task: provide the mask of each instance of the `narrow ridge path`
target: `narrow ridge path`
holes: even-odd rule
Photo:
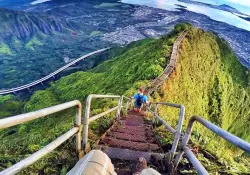
[[[169,64],[166,67],[161,75],[160,75],[155,79],[151,82],[149,87],[146,87],[147,91],[148,89],[148,94],[150,95],[162,85],[167,78],[168,80],[168,78],[174,70],[176,66],[178,59],[180,47],[181,43],[187,34],[187,31],[184,31],[180,33],[178,37],[175,41],[172,48],[172,51]]]

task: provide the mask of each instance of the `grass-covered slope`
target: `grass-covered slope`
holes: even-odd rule
[[[77,72],[63,78],[52,84],[50,88],[35,93],[25,105],[23,112],[27,112],[32,111],[68,101],[78,99],[84,104],[87,96],[90,94],[97,93],[105,94],[109,93],[116,94],[126,94],[131,95],[135,92],[137,87],[144,85],[150,80],[158,76],[163,70],[169,60],[171,49],[173,42],[178,35],[178,31],[174,31],[173,33],[160,39],[148,39],[132,43],[126,47],[118,49],[118,54],[108,61],[104,62],[92,70],[85,72]],[[74,122],[74,114],[73,110],[72,110],[50,116],[25,124],[5,130],[0,130],[0,170],[7,167],[26,156],[41,148],[72,127]],[[53,173],[57,174],[65,172],[75,163],[73,155],[74,149],[74,138],[69,145],[68,143],[34,165],[23,171],[23,174],[40,171],[46,174]],[[98,123],[94,123],[92,127],[95,130],[101,129],[106,120]]]
[[[250,132],[249,128],[250,124],[250,72],[242,66],[226,42],[212,33],[205,32],[200,29],[191,29],[188,33],[181,46],[179,61],[175,71],[169,79],[164,84],[159,91],[154,94],[157,100],[163,101],[167,101],[184,104],[186,108],[185,125],[187,125],[188,120],[194,115],[202,116],[213,123],[234,134],[250,142]],[[193,142],[197,142],[201,147],[209,150],[219,157],[238,160],[242,152],[232,146],[213,134],[201,125],[196,125],[193,134]],[[161,114],[166,116],[164,118],[175,126],[177,122],[176,113],[171,109],[167,108],[161,108]],[[230,172],[248,172],[247,167],[237,168],[233,169],[234,165],[231,161],[227,165]]]
[[[105,62],[93,69],[87,72],[78,72],[66,77],[62,78],[51,86],[49,89],[35,93],[27,104],[25,109],[28,111],[51,105],[57,103],[77,99],[81,100],[83,102],[90,93],[98,93],[105,94],[109,93],[116,94],[130,94],[136,91],[136,88],[141,85],[145,85],[149,80],[154,78],[161,74],[168,61],[170,55],[172,43],[176,37],[175,33],[171,38],[167,37],[158,40],[154,39],[148,39],[133,43],[123,49],[120,55],[110,60]]]
[[[203,117],[238,136],[250,141],[250,132],[248,128],[250,122],[249,118],[250,112],[249,107],[250,101],[249,97],[250,93],[250,75],[249,70],[245,69],[239,62],[227,43],[212,33],[204,32],[203,30],[192,28],[189,31],[180,48],[180,52],[176,69],[166,82],[162,86],[159,90],[152,95],[154,101],[166,101],[184,104],[186,108],[184,127],[185,129],[189,118],[193,115],[199,115]],[[103,63],[91,70],[86,72],[78,72],[62,78],[51,85],[48,89],[36,92],[24,106],[22,112],[28,112],[64,102],[77,99],[81,101],[84,107],[86,97],[90,94],[97,93],[106,94],[110,93],[131,95],[135,92],[137,87],[145,85],[160,74],[168,63],[173,43],[177,37],[178,31],[183,30],[183,25],[178,25],[174,32],[159,39],[148,39],[132,43],[126,47],[118,49],[116,54],[109,60]],[[4,169],[24,157],[41,148],[73,126],[74,120],[74,111],[70,110],[56,115],[50,116],[22,125],[5,130],[0,130],[0,170]],[[192,142],[203,150],[207,150],[212,153],[211,157],[217,156],[217,158],[209,159],[205,158],[201,153],[197,155],[202,161],[212,174],[234,174],[246,173],[250,171],[246,162],[244,164],[245,158],[240,151],[216,136],[200,125],[195,125],[192,136]],[[72,139],[54,152],[22,172],[22,174],[40,173],[51,174],[65,174],[75,162],[74,153],[74,139]],[[176,112],[169,108],[160,108],[160,115],[164,117],[171,125],[175,126],[177,122]],[[91,127],[92,130],[99,130],[107,125],[107,119],[94,123]],[[2,97],[0,104],[4,108],[6,102],[13,103],[6,97]],[[6,109],[3,115],[8,115],[13,112]],[[15,112],[21,110],[16,108]],[[22,106],[23,102],[18,104]]]

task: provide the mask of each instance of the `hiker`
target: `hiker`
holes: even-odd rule
[[[150,103],[150,101],[148,99],[148,91],[146,89],[143,91],[144,99],[144,104],[149,105]]]
[[[91,150],[91,151],[78,161],[76,165],[66,174],[69,175],[118,175],[115,171],[114,166],[111,161],[107,154],[99,150]],[[161,175],[156,170],[147,167],[147,163],[145,159],[146,158],[140,157],[138,159],[133,165],[132,171],[133,175]]]
[[[134,111],[136,112],[140,112],[142,107],[144,103],[147,103],[148,99],[147,101],[147,96],[144,96],[143,92],[143,88],[141,86],[138,90],[138,93],[136,94],[132,97],[131,98],[131,99],[135,99],[134,107]]]

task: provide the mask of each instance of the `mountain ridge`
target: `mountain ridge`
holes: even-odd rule
[[[0,31],[0,36],[4,41],[8,39],[10,37],[17,37],[19,40],[26,41],[31,38],[39,32],[41,32],[44,34],[53,34],[53,32],[61,32],[65,25],[65,27],[70,26],[66,23],[60,20],[50,17],[43,16],[43,18],[40,14],[39,17],[35,14],[25,12],[21,11],[17,11],[6,9],[0,8],[0,20],[3,26]]]
[[[247,129],[249,123],[247,118],[250,113],[248,107],[250,103],[250,72],[240,64],[227,42],[210,32],[206,32],[201,29],[191,28],[180,46],[179,61],[175,70],[168,80],[152,95],[152,101],[168,101],[185,104],[186,110],[186,119],[184,123],[184,129],[187,125],[187,121],[194,114],[200,115],[219,126],[248,141],[250,140],[250,135]],[[113,56],[107,61],[88,71],[74,73],[55,82],[47,89],[35,92],[25,104],[19,104],[23,107],[17,106],[17,111],[28,112],[64,102],[77,99],[84,103],[88,95],[95,93],[105,94],[109,93],[116,94],[123,94],[130,96],[136,92],[136,88],[147,85],[153,79],[160,75],[169,62],[172,46],[179,32],[190,26],[186,24],[175,26],[175,30],[168,35],[158,39],[147,39],[140,41],[134,42],[126,47],[115,50]],[[70,114],[68,110],[62,114],[56,115],[19,126],[9,131],[0,131],[0,136],[2,143],[0,146],[0,153],[7,156],[5,160],[12,155],[18,155],[37,150],[45,145],[53,138],[59,135],[71,127],[74,119]],[[211,160],[202,154],[202,151],[197,156],[211,173],[222,173],[226,174],[237,173],[245,173],[249,171],[249,162],[247,156],[224,141],[218,138],[200,126],[195,126],[192,134],[191,145],[197,146],[202,150],[206,150],[210,154],[215,158]],[[160,115],[172,126],[176,126],[176,115],[175,111],[163,108],[160,108]],[[55,156],[51,156],[42,160],[42,163],[34,165],[23,172],[23,174],[39,170],[49,171],[47,163],[51,162]],[[108,123],[111,119],[107,118],[94,124],[90,127],[91,139],[95,140],[98,129],[108,127]],[[64,169],[68,170],[73,164],[72,153],[64,149],[60,149],[54,154],[61,155],[71,155],[63,165]],[[95,101],[93,108],[105,108],[103,103],[111,105],[114,103],[107,101]],[[8,103],[13,103],[11,99],[6,98],[2,108],[8,112]],[[52,169],[57,172],[61,171],[61,167],[53,166]],[[11,139],[16,143],[14,146],[6,144]],[[63,156],[58,156],[57,162],[65,161],[60,158]],[[169,145],[169,140],[165,139],[161,140]],[[93,110],[93,114],[103,111],[99,110]],[[194,173],[195,171],[191,168],[187,172]],[[187,165],[183,161],[181,165]],[[45,138],[42,141],[38,138]],[[50,127],[55,125],[55,129]],[[15,147],[21,143],[21,146]]]

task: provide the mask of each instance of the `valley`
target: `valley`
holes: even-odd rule
[[[158,101],[171,102],[185,105],[186,113],[183,128],[186,129],[188,122],[192,115],[200,115],[223,129],[249,142],[250,138],[249,124],[250,86],[250,31],[248,30],[249,16],[228,5],[214,5],[188,0],[170,0],[171,4],[163,5],[163,1],[98,0],[94,1],[86,0],[53,0],[44,2],[28,0],[14,0],[13,4],[5,0],[0,2],[0,90],[13,88],[33,82],[49,75],[56,70],[79,59],[81,56],[100,49],[110,47],[110,49],[101,54],[93,56],[74,64],[41,84],[17,93],[0,96],[0,119],[19,114],[33,111],[77,99],[84,105],[88,94],[123,94],[129,97],[135,93],[138,87],[146,87],[157,77],[162,74],[165,68],[169,64],[173,43],[182,31],[188,32],[179,48],[177,65],[169,78],[161,83],[160,87],[150,96],[150,101],[154,102]],[[0,171],[10,166],[46,145],[51,141],[72,127],[74,119],[70,110],[6,129],[0,130]],[[250,172],[250,155],[240,150],[209,132],[200,125],[195,125],[189,147],[200,148],[196,155],[211,174],[223,174],[227,175],[246,174]],[[71,139],[55,151],[21,172],[20,174],[66,174],[76,161],[73,149],[75,140]],[[110,115],[93,123],[90,127],[91,143],[98,139],[105,130],[110,127],[113,117]],[[175,126],[177,122],[176,111],[160,107],[159,112],[170,125]],[[112,106],[114,101],[94,101],[93,107],[100,108],[91,112],[92,116],[105,110],[107,106]],[[195,174],[194,168],[185,159],[181,162],[178,174]],[[167,146],[171,145],[169,138],[162,133],[159,141]],[[202,7],[196,11],[191,9],[197,5]],[[227,19],[241,22],[236,25]],[[220,10],[222,15],[218,16],[216,10]],[[230,13],[230,18],[225,17]]]
[[[163,82],[163,85],[152,94],[150,101],[168,101],[185,105],[186,109],[185,121],[183,126],[186,130],[188,120],[194,115],[199,115],[227,131],[249,141],[249,119],[250,91],[249,87],[250,77],[249,70],[241,64],[227,42],[213,33],[192,27],[188,24],[178,24],[172,32],[157,39],[145,39],[133,42],[125,47],[111,49],[112,53],[107,60],[90,70],[86,71],[79,71],[66,76],[51,84],[49,88],[37,91],[26,101],[13,96],[5,96],[0,98],[0,118],[21,113],[29,112],[73,100],[78,99],[84,104],[88,94],[123,94],[127,96],[132,96],[138,87],[144,87],[161,74],[169,61],[173,44],[180,32],[189,29],[180,47],[178,62],[175,70],[167,80]],[[26,156],[43,147],[55,138],[68,130],[73,125],[74,119],[70,109],[62,113],[50,116],[0,131],[0,153],[5,156],[0,158],[0,171]],[[249,172],[249,155],[220,139],[200,125],[195,125],[189,146],[198,147],[197,157],[211,174],[245,174]],[[50,173],[55,172],[65,174],[75,163],[74,145],[75,141],[71,140],[55,151],[28,168],[21,172],[21,174],[36,172]],[[97,121],[90,125],[90,142],[93,143],[110,125],[112,119],[111,115]],[[159,112],[170,125],[176,127],[177,122],[176,111],[161,107]],[[115,101],[100,101],[96,100],[93,105],[92,115],[99,113],[106,109],[104,106],[113,106]],[[193,174],[195,171],[185,159],[180,166],[180,174]],[[171,145],[165,132],[160,137],[162,144]],[[10,139],[15,144],[9,144]]]
[[[65,2],[57,1],[50,1],[45,3],[34,5],[23,5],[16,7],[11,7],[15,10],[9,9],[0,9],[2,24],[0,28],[0,78],[1,76],[0,89],[12,88],[29,83],[47,75],[66,64],[65,58],[72,60],[92,51],[100,49],[109,46],[126,45],[134,41],[146,38],[154,38],[170,32],[175,24],[184,21],[188,21],[197,26],[209,31],[214,31],[229,42],[242,64],[249,68],[248,58],[250,58],[250,53],[248,46],[250,33],[248,31],[220,22],[209,19],[207,16],[192,12],[180,7],[177,11],[170,11],[143,6],[119,3],[112,1],[80,1],[69,1]],[[84,66],[82,70],[86,70],[92,67],[88,66]]]

